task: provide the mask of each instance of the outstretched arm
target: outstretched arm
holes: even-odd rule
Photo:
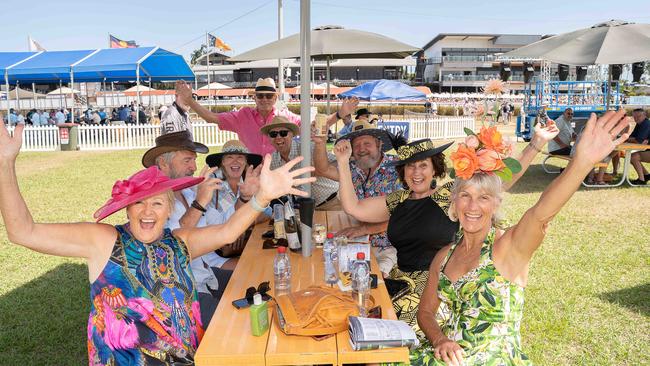
[[[314,171],[313,167],[306,167],[290,171],[294,166],[304,159],[301,157],[297,157],[276,170],[270,170],[271,156],[266,154],[260,176],[260,189],[250,201],[241,207],[222,225],[212,225],[200,228],[185,228],[179,229],[173,232],[186,242],[189,251],[192,258],[196,258],[227,244],[234,242],[255,220],[260,213],[253,206],[254,199],[261,207],[267,206],[272,199],[288,194],[303,196],[307,196],[306,192],[293,188],[303,184],[313,182],[317,179],[313,177],[305,178],[299,178],[299,176]]]
[[[559,130],[553,121],[550,121],[544,128],[539,124],[535,126],[535,132],[533,137],[530,142],[519,155],[514,159],[518,160],[522,167],[521,171],[513,175],[512,179],[510,181],[503,184],[503,190],[506,191],[510,189],[523,175],[526,171],[535,157],[549,141],[555,138],[558,134]]]
[[[339,180],[339,175],[337,167],[334,163],[329,161],[327,154],[326,139],[328,138],[325,136],[312,136],[312,141],[314,142],[313,157],[315,172],[316,176],[321,176],[337,181]]]
[[[339,166],[339,198],[345,212],[360,221],[364,222],[375,223],[387,221],[390,217],[386,203],[386,196],[373,197],[360,200],[357,197],[353,186],[351,173],[349,165],[349,161],[351,154],[351,146],[349,140],[341,140],[336,145],[334,150]]]
[[[22,133],[24,125],[15,126],[14,137],[10,137],[4,123],[0,122],[0,174],[0,209],[8,235],[10,241],[36,251],[47,254],[70,257],[80,257],[90,259],[104,253],[102,248],[113,243],[116,236],[116,230],[109,225],[89,223],[55,224],[36,224],[19,190],[15,168],[15,161],[22,143]]]
[[[202,106],[193,98],[192,94],[192,90],[190,86],[186,82],[182,80],[178,80],[175,85],[175,89],[176,95],[184,104],[188,106],[198,114],[202,118],[207,122],[212,123],[219,124],[218,113],[212,112],[206,108]]]
[[[630,123],[624,118],[626,112],[622,109],[617,112],[609,111],[599,118],[593,113],[587,123],[580,141],[576,147],[576,153],[563,173],[550,184],[541,195],[538,202],[526,212],[519,222],[511,231],[514,252],[518,261],[523,265],[527,265],[534,252],[540,245],[544,236],[544,228],[568,201],[577,190],[585,176],[590,172],[595,164],[603,159],[613,151],[616,146],[625,141],[628,137],[627,132],[617,139],[616,136]]]

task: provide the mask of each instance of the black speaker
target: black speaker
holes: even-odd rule
[[[611,80],[613,81],[617,81],[619,80],[622,73],[622,71],[623,65],[619,64],[612,64],[614,65],[610,65],[610,70]]]
[[[644,72],[644,62],[638,62],[632,64],[632,68],[633,82],[638,83],[639,83]]]
[[[500,75],[500,79],[505,82],[508,81],[508,80],[511,75],[511,71],[510,64],[508,63],[501,63],[500,66],[500,72],[499,70]]]
[[[523,65],[523,69],[524,83],[526,83],[526,84],[530,82],[534,75],[534,68],[532,63],[528,62],[524,62]]]
[[[576,81],[585,81],[586,79],[587,71],[587,67],[585,66],[576,66]]]
[[[560,81],[566,81],[568,77],[569,73],[569,66],[564,64],[558,64],[558,76]]]

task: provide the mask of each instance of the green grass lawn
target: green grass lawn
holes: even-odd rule
[[[649,365],[650,334],[650,189],[624,187],[612,189],[581,189],[552,223],[544,243],[532,261],[521,333],[524,349],[537,365]],[[4,226],[0,224],[0,365],[86,365],[86,324],[89,307],[87,269],[83,260],[52,257],[29,251],[8,242]],[[143,150],[135,151],[24,153],[19,156],[17,168],[22,191],[35,219],[44,222],[70,222],[91,220],[93,211],[107,199],[114,181],[127,176],[139,169]],[[544,174],[539,165],[534,165],[506,197],[504,204],[507,217],[514,222],[533,204],[554,176]],[[122,223],[126,218],[121,212],[109,219],[107,223]]]

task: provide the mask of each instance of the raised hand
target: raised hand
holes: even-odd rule
[[[271,158],[270,154],[266,154],[262,165],[260,177],[260,189],[256,196],[260,201],[269,202],[273,199],[289,194],[306,197],[308,193],[293,187],[298,186],[303,184],[315,182],[316,177],[297,178],[304,174],[314,171],[314,167],[310,166],[292,170],[293,167],[304,159],[302,156],[297,157],[288,162],[284,165],[274,170],[270,170]]]
[[[352,153],[351,142],[347,139],[343,139],[338,142],[334,147],[334,151],[336,158],[339,163],[348,163]]]
[[[175,84],[175,91],[177,98],[179,98],[182,103],[188,106],[193,98],[192,90],[191,86],[184,81],[182,80],[177,80]]]
[[[532,138],[539,140],[542,146],[557,136],[560,132],[556,125],[554,121],[549,120],[545,127],[540,124],[537,124],[534,129],[534,137]],[[536,145],[539,147],[541,145]]]
[[[5,125],[5,123],[0,120],[0,163],[10,162],[14,162],[19,152],[22,145],[22,133],[24,128],[24,124],[17,124],[14,130],[13,137],[10,135]]]
[[[240,195],[244,200],[248,200],[259,190],[260,184],[260,177],[262,166],[260,163],[254,170],[251,164],[247,167],[245,179],[242,183],[239,183],[239,191]]]
[[[584,161],[590,164],[594,164],[601,161],[613,151],[618,145],[627,140],[629,133],[625,133],[619,136],[619,135],[629,124],[624,108],[617,111],[608,111],[602,117],[597,118],[596,114],[592,113],[583,132],[579,142],[576,147],[575,160]]]
[[[339,110],[339,117],[343,117],[356,111],[356,107],[357,108],[359,103],[359,99],[356,97],[352,97],[354,98],[350,98],[344,99]]]
[[[200,172],[200,176],[204,177],[203,181],[197,185],[197,192],[196,199],[201,205],[205,207],[210,201],[215,191],[222,189],[222,180],[214,177],[211,175],[219,168],[217,167],[209,168],[209,166],[205,165]]]

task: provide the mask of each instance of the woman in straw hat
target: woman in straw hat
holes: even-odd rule
[[[3,124],[0,128],[0,209],[10,241],[42,253],[60,256],[85,258],[88,262],[91,298],[91,307],[87,330],[89,365],[193,365],[193,358],[203,333],[196,291],[189,263],[191,258],[195,258],[234,240],[250,225],[271,199],[287,194],[307,195],[293,186],[313,181],[313,178],[295,178],[314,169],[310,167],[289,171],[303,159],[294,159],[282,168],[270,171],[270,157],[265,158],[260,177],[260,190],[223,225],[171,231],[163,228],[171,213],[174,199],[173,192],[199,183],[203,178],[186,177],[171,179],[160,172],[157,167],[150,167],[114,184],[111,197],[94,215],[98,223],[75,223],[47,224],[35,223],[19,190],[15,169],[15,161],[22,143],[22,126],[17,127],[12,138]],[[99,223],[105,217],[126,208],[128,223],[115,226]]]
[[[474,149],[462,143],[451,156],[456,176],[450,198],[449,216],[460,223],[462,229],[454,243],[439,250],[430,266],[430,275],[419,306],[418,321],[430,344],[413,354],[412,365],[531,365],[521,348],[520,323],[523,315],[524,289],[527,284],[530,261],[544,239],[547,226],[577,190],[585,177],[597,163],[628,137],[628,132],[618,136],[628,125],[624,109],[617,112],[609,111],[599,118],[592,113],[574,157],[562,174],[547,187],[536,204],[526,211],[517,224],[505,230],[501,229],[499,223],[499,209],[502,201],[503,179],[508,179],[508,164],[501,159],[501,146],[486,138]],[[437,309],[444,303],[450,311],[449,318],[437,320]]]
[[[417,323],[417,311],[420,301],[420,297],[428,279],[430,264],[437,252],[446,245],[452,242],[458,229],[458,224],[447,217],[453,181],[439,185],[436,181],[445,177],[447,170],[444,152],[452,143],[436,147],[430,139],[424,139],[400,146],[396,146],[398,159],[390,163],[395,166],[404,189],[393,192],[385,196],[373,197],[359,200],[354,192],[349,165],[351,150],[349,140],[341,140],[335,147],[340,177],[340,199],[345,212],[363,222],[388,222],[387,231],[388,238],[397,251],[397,264],[389,273],[390,279],[403,281],[407,290],[402,292],[402,296],[393,299],[393,306],[399,318],[412,326],[420,338],[425,338]],[[548,141],[557,134],[557,128],[550,124],[545,128],[537,127],[535,137],[517,160],[511,159],[522,171],[514,171],[515,177],[508,187],[522,175],[534,157]],[[502,144],[501,135],[492,127],[483,129],[493,140]],[[479,145],[477,136],[472,136],[467,143]]]

